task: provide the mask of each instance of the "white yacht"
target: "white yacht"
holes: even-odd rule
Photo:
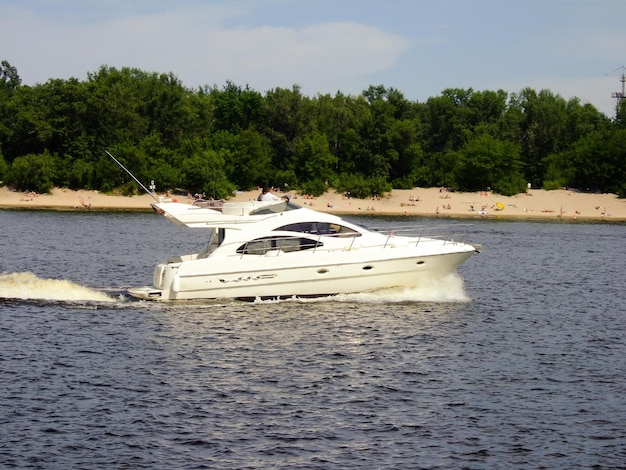
[[[245,299],[325,296],[343,293],[355,293],[395,287],[417,287],[427,279],[444,276],[453,272],[474,253],[480,252],[480,246],[442,239],[372,231],[334,215],[315,211],[288,201],[248,202],[199,206],[174,202],[159,202],[152,204],[155,210],[181,225],[208,231],[208,242],[203,250],[197,253],[173,257],[155,267],[152,286],[130,288],[129,294],[139,299],[165,301],[228,298]]]

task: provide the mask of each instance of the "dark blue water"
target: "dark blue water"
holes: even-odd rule
[[[125,286],[150,284],[153,263],[168,255],[186,253],[201,244],[202,232],[178,227],[153,214],[73,213],[0,211],[0,420],[0,466],[7,468],[472,468],[626,468],[626,273],[626,225],[609,225],[479,221],[470,227],[463,222],[416,219],[368,219],[368,225],[438,225],[486,247],[483,253],[468,260],[457,277],[421,289],[311,301],[162,304],[132,301],[123,295]]]

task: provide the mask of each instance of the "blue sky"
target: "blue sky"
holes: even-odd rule
[[[102,65],[136,67],[149,72],[172,72],[188,87],[223,85],[228,80],[242,86],[247,85],[262,93],[274,88],[300,86],[304,94],[331,93],[358,94],[373,84],[399,89],[408,99],[421,102],[449,87],[518,92],[525,87],[547,89],[568,99],[575,96],[613,118],[616,101],[610,95],[621,90],[620,75],[626,63],[626,0],[195,0],[2,0],[0,7],[0,58],[15,66],[24,84],[42,83],[51,78],[85,78]]]

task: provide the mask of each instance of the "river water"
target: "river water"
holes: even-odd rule
[[[4,468],[80,469],[107,468],[245,468],[626,468],[626,225],[483,221],[375,218],[351,219],[382,227],[424,225],[463,235],[465,241],[484,244],[484,251],[462,266],[457,276],[418,289],[303,301],[159,303],[133,301],[124,294],[125,287],[150,284],[154,262],[169,255],[193,251],[201,244],[202,232],[179,227],[152,213],[0,211],[0,465]]]

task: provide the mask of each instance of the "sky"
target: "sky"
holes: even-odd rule
[[[0,58],[15,66],[24,85],[42,84],[52,78],[87,80],[87,75],[105,65],[117,68],[132,67],[148,72],[172,73],[188,88],[224,86],[227,81],[264,93],[272,89],[298,86],[305,95],[344,93],[357,96],[371,85],[397,89],[410,101],[423,102],[449,88],[518,92],[525,88],[546,89],[567,99],[576,97],[612,118],[616,115],[613,93],[622,91],[621,77],[626,70],[626,0],[165,0],[0,0]]]

